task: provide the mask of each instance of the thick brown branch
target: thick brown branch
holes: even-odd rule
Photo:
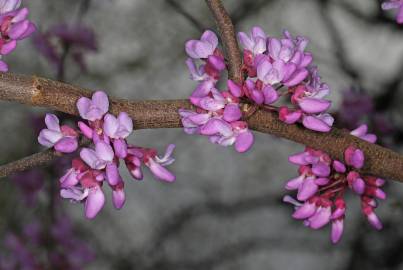
[[[320,133],[311,131],[297,125],[288,125],[281,122],[276,114],[264,111],[258,111],[248,119],[249,126],[254,130],[282,137],[327,152],[334,158],[343,160],[343,152],[350,145],[356,145],[365,152],[366,158],[364,172],[382,177],[394,179],[403,182],[403,156],[381,146],[370,144],[338,129],[333,129],[328,133]],[[91,92],[79,87],[41,78],[7,73],[2,73],[0,77],[0,100],[14,101],[32,106],[46,107],[74,115],[78,115],[75,104],[80,96],[90,96]],[[135,125],[136,129],[159,128],[181,128],[180,118],[177,112],[179,108],[191,108],[190,103],[186,100],[146,101],[130,101],[111,98],[111,112],[115,114],[122,111],[126,112],[135,119]],[[4,167],[0,167],[0,176],[8,175]],[[20,165],[30,160],[17,161]]]
[[[213,15],[219,30],[222,41],[226,55],[229,65],[229,78],[233,80],[238,83],[242,83],[242,74],[241,70],[242,66],[242,60],[238,44],[236,38],[234,27],[230,17],[226,11],[220,0],[205,0],[210,9]]]

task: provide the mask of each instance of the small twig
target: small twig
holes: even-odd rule
[[[35,168],[48,165],[53,162],[57,158],[63,156],[63,154],[55,151],[53,149],[49,149],[44,151],[30,155],[19,160],[0,166],[0,178],[6,177],[13,174]],[[87,146],[91,142],[87,139],[82,139],[79,144],[79,147]]]
[[[0,166],[0,178],[1,178],[20,172],[34,168],[46,165],[52,162],[56,158],[61,155],[50,149],[48,150],[31,155],[17,161],[7,164]]]

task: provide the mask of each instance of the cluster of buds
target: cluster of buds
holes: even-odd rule
[[[211,142],[225,146],[235,145],[236,152],[246,152],[253,144],[254,138],[245,121],[242,121],[242,113],[240,107],[241,88],[231,81],[228,81],[228,91],[219,91],[216,87],[221,75],[226,69],[225,61],[221,50],[217,48],[218,44],[218,39],[214,32],[208,30],[203,33],[200,40],[191,40],[186,43],[186,51],[190,58],[186,62],[191,74],[191,79],[200,82],[190,97],[191,103],[197,107],[197,111],[183,110],[182,108],[179,112],[182,118],[182,122],[185,132],[189,134],[199,134],[207,136]],[[195,60],[200,60],[204,63],[199,66],[196,65]]]
[[[397,12],[396,19],[397,23],[402,24],[403,24],[403,0],[390,0],[383,2],[381,6],[383,10],[398,9],[398,14]]]
[[[321,81],[317,68],[311,65],[313,59],[311,53],[305,51],[308,41],[305,37],[299,37],[293,38],[288,31],[284,31],[284,37],[280,39],[268,37],[260,27],[253,27],[250,35],[242,32],[238,34],[239,39],[244,48],[243,53],[243,80],[240,84],[227,79],[227,88],[224,92],[217,89],[217,84],[221,77],[222,73],[228,69],[222,53],[218,47],[218,38],[214,33],[208,30],[204,32],[199,40],[191,40],[187,42],[185,48],[189,58],[186,63],[191,74],[191,79],[200,82],[189,98],[192,104],[197,107],[196,111],[184,110],[179,110],[185,132],[191,134],[199,134],[209,136],[211,142],[227,146],[235,143],[235,149],[239,152],[243,152],[249,149],[253,143],[253,136],[244,120],[248,115],[248,109],[243,112],[240,104],[247,104],[246,108],[260,108],[278,112],[280,120],[288,124],[301,123],[307,128],[321,132],[328,132],[333,124],[333,117],[326,112],[332,104],[329,100],[324,99],[329,93],[329,87]],[[284,106],[273,106],[283,96],[288,96],[292,107]],[[195,60],[201,60],[202,64],[198,66]]]
[[[308,148],[303,152],[290,156],[289,161],[294,164],[299,166],[299,176],[288,181],[286,185],[286,190],[297,190],[296,200],[288,195],[284,197],[284,201],[291,203],[295,206],[295,211],[292,216],[296,219],[303,220],[305,225],[313,229],[319,229],[331,222],[332,226],[331,235],[331,242],[336,243],[341,239],[346,209],[346,204],[344,199],[345,191],[350,188],[354,194],[360,196],[362,211],[371,225],[376,229],[380,230],[383,225],[373,210],[378,206],[377,199],[385,199],[386,195],[381,188],[385,181],[382,179],[372,176],[359,174],[358,170],[363,168],[365,159],[364,154],[361,150],[353,146],[349,146],[344,153],[344,157],[345,163],[338,160],[332,160],[329,155],[319,150]],[[367,134],[367,125],[362,125],[351,132],[351,134],[371,143],[376,142],[376,136],[372,134]]]
[[[8,66],[5,62],[1,60],[1,57],[10,53],[16,48],[17,42],[30,36],[36,29],[35,25],[27,19],[28,13],[29,15],[29,10],[26,8],[18,9],[21,5],[22,0],[0,0],[0,71],[4,72],[8,71]]]
[[[164,167],[171,164],[175,161],[171,156],[175,146],[169,144],[165,156],[159,157],[156,150],[136,146],[127,143],[126,138],[133,132],[133,122],[126,112],[119,113],[118,117],[108,113],[109,107],[109,101],[107,96],[103,91],[98,91],[93,94],[92,99],[81,97],[76,104],[81,117],[88,122],[78,121],[78,130],[65,125],[60,126],[58,118],[51,114],[46,115],[45,120],[48,129],[41,130],[38,140],[43,146],[53,147],[57,152],[70,153],[78,149],[78,139],[81,134],[92,141],[95,149],[87,148],[80,149],[80,157],[72,159],[72,168],[60,179],[61,191],[61,196],[76,202],[85,202],[85,216],[90,219],[95,217],[102,208],[105,202],[105,197],[102,187],[106,180],[112,191],[113,203],[116,209],[122,208],[125,201],[124,182],[118,170],[120,161],[124,161],[131,175],[138,180],[143,179],[142,165],[146,166],[157,179],[169,182],[175,181],[175,176]]]

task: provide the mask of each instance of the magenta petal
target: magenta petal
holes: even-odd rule
[[[301,69],[291,76],[288,80],[284,82],[284,85],[291,87],[296,85],[303,81],[308,75],[308,71],[305,69]]]
[[[346,208],[336,208],[334,212],[332,213],[331,218],[332,219],[337,219],[341,217],[345,214]]]
[[[214,87],[214,83],[212,81],[208,80],[199,83],[196,88],[191,95],[191,97],[196,98],[202,98],[207,96],[213,88]],[[196,103],[195,105],[197,105]]]
[[[296,219],[305,219],[311,217],[315,212],[316,211],[316,207],[314,203],[305,202],[301,207],[300,207],[293,213],[292,217]]]
[[[365,135],[359,138],[361,138],[361,139],[366,141],[370,143],[375,143],[377,140],[377,136],[374,134],[367,134]]]
[[[40,133],[38,137],[38,142],[42,145],[48,147],[53,147],[56,142],[60,140],[63,136],[60,132],[54,131],[47,129],[43,129]]]
[[[331,128],[329,125],[328,125],[323,121],[313,116],[304,116],[303,119],[303,125],[307,128],[315,131],[322,132],[329,132]]]
[[[337,160],[334,160],[333,163],[333,167],[336,172],[342,173],[346,172],[346,168],[345,165],[341,162]]]
[[[305,175],[301,175],[297,177],[292,179],[288,180],[285,187],[288,190],[296,190],[300,188],[305,178]]]
[[[254,137],[252,133],[248,130],[239,134],[236,138],[235,145],[235,150],[240,153],[242,153],[248,151],[253,144],[254,140]]]
[[[264,101],[264,96],[262,92],[262,91],[254,89],[252,90],[251,91],[251,97],[255,103],[259,105],[263,103]]]
[[[216,111],[221,109],[224,108],[225,104],[225,103],[221,101],[217,101],[217,100],[210,97],[205,97],[200,100],[199,105],[201,108],[210,111]]]
[[[240,109],[238,104],[229,104],[225,106],[223,115],[223,119],[228,122],[231,122],[239,120],[242,116],[242,113]]]
[[[117,134],[120,138],[125,138],[131,134],[133,130],[133,121],[131,117],[125,112],[120,112],[118,116],[119,125],[119,130]]]
[[[78,149],[78,143],[77,138],[73,137],[64,137],[58,141],[54,146],[55,150],[62,153],[71,153]]]
[[[350,132],[350,134],[357,137],[361,137],[365,135],[366,133],[367,135],[368,128],[366,124],[363,124],[361,125],[355,129]]]
[[[115,189],[114,191],[113,189],[112,198],[113,204],[116,209],[120,209],[124,206],[125,200],[125,193],[123,189]]]
[[[330,172],[330,166],[322,162],[318,162],[318,163],[312,165],[312,172],[317,176],[321,177],[325,177],[329,176]]]
[[[355,178],[357,179],[354,179],[352,183],[352,187],[355,193],[359,194],[357,195],[362,195],[364,193],[365,189],[365,184],[364,180],[360,178]]]
[[[17,41],[16,40],[12,40],[6,43],[1,47],[0,54],[2,55],[6,55],[10,53],[15,49],[17,45]]]
[[[350,146],[345,150],[344,157],[347,164],[354,167],[354,168],[361,169],[364,165],[364,154],[361,150],[356,148],[352,146]]]
[[[112,147],[108,144],[102,141],[100,141],[96,143],[95,147],[95,151],[98,157],[103,160],[106,161],[112,162],[112,161],[114,157],[114,153]]]
[[[208,58],[208,63],[218,71],[221,71],[225,69],[226,67],[225,63],[223,58],[215,55],[210,55]]]
[[[23,20],[25,21],[21,21],[12,25],[10,30],[9,30],[8,34],[11,39],[18,39],[26,32],[29,27],[30,23],[28,20]]]
[[[369,222],[375,229],[380,230],[384,227],[383,226],[380,220],[377,215],[373,212],[371,212],[368,216],[367,214],[367,218]]]
[[[120,177],[120,176],[117,165],[114,163],[108,163],[106,166],[106,174],[108,182],[111,186],[113,186],[119,183]]]
[[[270,85],[268,85],[264,87],[262,91],[263,93],[264,99],[264,103],[267,105],[269,105],[277,101],[279,97],[277,91]]]
[[[84,122],[80,121],[78,122],[78,126],[83,134],[83,135],[89,139],[92,139],[93,135],[93,131],[88,125],[87,126]]]
[[[297,198],[300,201],[304,201],[308,199],[314,195],[318,190],[318,186],[316,185],[314,179],[316,178],[306,178],[305,180],[298,191]]]
[[[208,113],[205,113],[201,114],[195,114],[188,117],[189,120],[196,125],[202,125],[206,123],[211,117],[212,116]]]
[[[208,42],[211,46],[211,47],[215,49],[218,45],[218,38],[216,34],[212,31],[210,30],[206,30],[202,35],[200,39],[201,41]]]
[[[289,156],[288,160],[292,163],[298,165],[307,165],[311,163],[309,162],[305,159],[311,155],[309,153],[304,151],[304,152],[299,153]]]
[[[103,129],[106,135],[107,135],[110,137],[114,138],[119,126],[119,123],[116,117],[111,114],[107,114],[104,116],[104,120]]]
[[[28,28],[26,30],[19,38],[20,40],[23,39],[27,38],[28,37],[32,34],[37,30],[36,25],[30,22],[29,23]]]
[[[45,123],[48,129],[55,131],[61,132],[60,131],[60,127],[59,120],[56,115],[52,114],[46,114],[45,119]]]
[[[315,184],[319,186],[323,186],[328,184],[330,180],[329,178],[321,177],[323,178],[319,178],[315,179]]]
[[[77,174],[74,169],[70,169],[67,173],[60,178],[60,184],[62,188],[65,188],[75,186],[79,181],[77,177]]]
[[[77,102],[77,104],[76,105],[80,115],[83,119],[87,119],[86,116],[90,108],[91,104],[91,100],[85,97],[81,97]]]
[[[103,207],[105,202],[105,197],[103,192],[101,188],[99,187],[95,187],[89,191],[89,194],[85,203],[85,216],[89,219],[93,219],[99,212]]]
[[[19,10],[18,10],[14,17],[12,18],[11,22],[14,23],[20,22],[24,20],[26,20],[26,19],[29,14],[29,9],[27,8],[23,8]]]
[[[5,62],[0,60],[0,72],[7,72],[8,70],[8,66]]]
[[[337,219],[332,222],[331,236],[331,240],[333,244],[335,244],[340,241],[341,238],[343,233],[343,219]]]
[[[226,122],[222,120],[213,118],[214,119],[210,119],[200,130],[201,135],[209,135],[222,134],[222,135],[227,137],[232,135],[232,129],[231,125]]]
[[[331,214],[331,208],[329,207],[319,207],[315,214],[309,219],[309,226],[314,229],[319,229],[326,225],[330,220]]]
[[[169,182],[173,182],[174,181],[176,177],[169,171],[164,167],[159,164],[152,159],[150,159],[148,166],[153,174],[157,179]]]
[[[330,101],[326,100],[311,98],[304,98],[298,102],[298,104],[303,111],[307,113],[319,113],[325,111],[330,107],[331,103]]]
[[[109,108],[109,102],[108,97],[105,92],[101,91],[97,91],[93,94],[92,99],[92,101],[93,105],[100,109],[100,110],[102,113],[102,115],[108,112]]]
[[[87,148],[83,148],[80,152],[80,156],[83,161],[92,168],[95,169],[99,170],[105,168],[106,164],[99,159],[95,151],[91,149]]]
[[[122,159],[124,159],[127,155],[127,145],[125,141],[126,140],[120,139],[115,139],[113,142],[113,146],[116,156]]]
[[[240,86],[231,80],[228,80],[227,83],[228,88],[232,95],[234,95],[236,97],[241,97],[242,93],[242,91],[241,86]]]

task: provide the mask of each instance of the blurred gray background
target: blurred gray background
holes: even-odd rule
[[[250,270],[273,269],[403,269],[402,183],[388,182],[388,200],[382,203],[377,212],[386,225],[382,232],[374,232],[361,215],[357,198],[350,198],[345,223],[345,233],[341,242],[334,247],[330,242],[328,228],[318,231],[310,230],[291,218],[292,208],[281,202],[285,181],[296,175],[296,168],[287,162],[288,155],[302,150],[304,146],[257,132],[254,148],[246,154],[238,154],[231,148],[225,148],[211,144],[206,138],[186,135],[181,129],[135,131],[128,141],[134,144],[155,147],[162,152],[168,143],[176,144],[176,162],[170,168],[177,174],[177,181],[171,185],[156,181],[147,173],[143,182],[132,181],[126,170],[122,169],[126,184],[127,202],[120,212],[113,209],[108,188],[105,189],[109,197],[105,208],[93,222],[84,219],[82,206],[63,201],[62,207],[73,216],[74,223],[80,227],[97,253],[97,260],[84,269],[246,269]],[[165,99],[186,98],[196,86],[189,78],[185,63],[184,44],[186,40],[199,37],[204,28],[214,28],[212,18],[204,2],[200,0],[114,0],[93,0],[82,19],[84,24],[93,28],[97,36],[99,52],[86,55],[88,70],[85,74],[71,62],[67,64],[65,81],[93,89],[101,89],[115,97],[131,99]],[[388,110],[394,112],[395,125],[400,125],[402,107],[403,31],[393,21],[393,12],[379,13],[379,1],[365,0],[280,0],[225,0],[224,3],[231,15],[238,31],[248,31],[253,25],[261,25],[268,35],[279,36],[284,28],[296,35],[306,35],[310,40],[309,50],[313,52],[323,80],[331,86],[334,112],[340,106],[343,90],[353,86],[363,88],[371,95],[379,95],[389,87],[394,87],[393,101]],[[4,163],[31,153],[32,144],[36,139],[25,120],[30,113],[40,114],[47,111],[0,101],[0,162]],[[32,20],[43,30],[58,22],[70,22],[75,19],[82,0],[33,0],[24,2],[30,7]],[[54,79],[54,69],[36,50],[30,41],[23,41],[12,55],[6,57],[11,72],[38,75]],[[35,215],[35,209],[18,208],[18,201],[1,200],[4,209],[14,206],[21,215]],[[6,226],[8,216],[0,216],[0,230]],[[10,183],[2,181],[0,189],[14,190]],[[399,144],[394,144],[394,150],[401,150]]]

